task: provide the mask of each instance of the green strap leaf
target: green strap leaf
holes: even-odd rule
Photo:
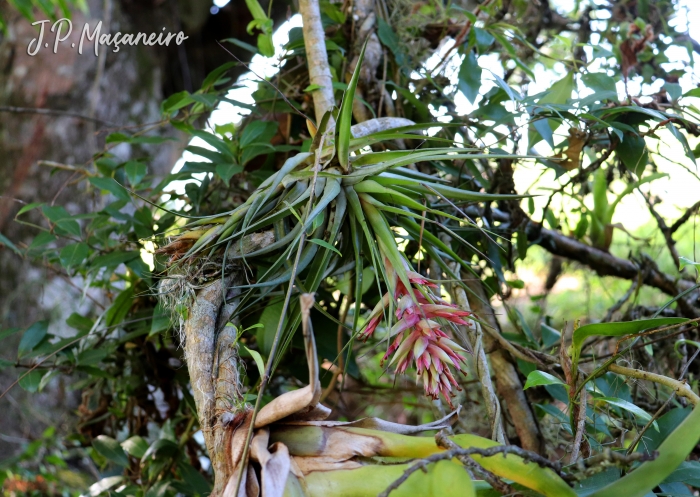
[[[535,370],[530,373],[527,378],[526,384],[524,385],[523,389],[527,389],[532,387],[548,385],[562,385],[568,387],[565,383],[558,378],[549,373],[541,371]]]
[[[352,136],[351,128],[352,120],[352,110],[353,102],[367,43],[366,40],[359,55],[358,61],[347,89],[344,94],[340,109],[336,131],[336,148],[339,162],[345,171],[349,171],[349,147]]]
[[[659,455],[654,461],[646,462],[624,477],[590,495],[590,497],[644,497],[650,492],[679,466],[693,450],[700,439],[700,406],[696,406],[691,413],[666,439],[658,448]]]
[[[126,468],[129,464],[128,456],[118,441],[110,437],[103,435],[99,435],[93,442],[93,449],[108,460]]]
[[[597,323],[585,325],[575,330],[573,334],[572,345],[572,354],[573,369],[576,370],[576,366],[585,340],[591,336],[608,336],[612,337],[636,334],[646,330],[658,327],[682,323],[688,320],[684,318],[655,318],[653,319],[641,320],[629,322],[605,323]]]

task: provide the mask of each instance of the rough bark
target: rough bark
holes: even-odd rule
[[[299,0],[299,9],[303,22],[303,31],[309,75],[311,85],[318,85],[317,89],[312,92],[315,112],[316,122],[320,123],[323,115],[335,105],[331,74],[325,44],[325,34],[322,24],[318,0]]]
[[[38,231],[11,221],[24,203],[41,202],[63,206],[72,214],[98,210],[103,200],[93,192],[88,191],[85,183],[71,184],[78,176],[64,171],[53,174],[51,169],[37,164],[40,158],[83,168],[102,147],[107,128],[115,131],[113,123],[124,125],[157,121],[160,117],[159,104],[163,97],[162,63],[157,61],[158,53],[135,46],[123,47],[117,54],[102,47],[98,58],[91,49],[83,49],[83,56],[69,46],[71,42],[79,43],[82,26],[88,21],[92,29],[99,20],[103,20],[103,32],[133,32],[138,30],[119,2],[106,2],[111,9],[109,14],[103,10],[105,1],[89,1],[89,19],[79,12],[73,14],[73,32],[54,54],[50,48],[44,48],[32,58],[27,53],[27,46],[37,33],[27,20],[3,3],[0,8],[8,25],[6,36],[0,35],[0,108],[13,107],[13,112],[0,111],[0,231],[18,246],[29,243]],[[72,281],[18,256],[8,249],[0,249],[0,321],[4,327],[25,327],[41,319],[51,319],[51,333],[61,336],[75,333],[65,325],[65,319],[73,312],[85,313],[90,306],[80,291],[81,281]],[[12,437],[31,438],[38,436],[45,427],[77,407],[81,396],[65,388],[64,381],[54,380],[42,394],[30,396],[18,388],[11,392],[14,402],[0,404],[0,416],[4,419],[2,433],[11,437],[0,440],[0,454],[11,455],[22,446],[6,441]],[[123,144],[112,151],[119,161],[145,154],[153,155],[151,174],[166,173],[180,154],[180,143],[173,143],[154,148],[138,150]],[[5,344],[4,358],[15,360],[17,336]],[[17,378],[12,369],[5,369],[0,377],[0,385],[7,387]],[[23,219],[45,225],[39,210],[26,214]],[[32,112],[35,107],[58,112],[39,114]],[[94,288],[87,291],[99,301],[103,300]],[[106,25],[108,17],[112,20],[111,27]]]
[[[507,410],[520,440],[520,445],[525,449],[542,454],[545,448],[544,439],[539,428],[535,415],[523,390],[523,386],[513,360],[508,353],[504,350],[488,335],[484,335],[484,345],[486,349],[492,351],[489,356],[496,380],[496,390],[501,399],[505,401]],[[501,330],[492,308],[486,304],[487,300],[482,284],[480,280],[469,279],[465,281],[475,298],[470,301],[473,310],[485,324],[499,331]]]
[[[480,383],[492,433],[492,438],[502,444],[508,444],[504,427],[500,402],[496,394],[491,378],[491,373],[484,346],[484,337],[482,332],[481,325],[478,321],[473,321],[470,326],[465,326],[471,343],[475,371]],[[461,286],[451,284],[451,292],[454,298],[454,302],[463,310],[472,311],[472,307],[465,291]],[[458,266],[454,263],[453,271],[459,272]]]
[[[0,33],[0,210],[0,232],[21,247],[37,234],[36,230],[13,222],[13,217],[24,203],[45,202],[63,206],[72,214],[98,210],[105,200],[83,183],[73,184],[77,176],[64,170],[52,175],[51,169],[37,164],[42,159],[89,169],[92,155],[102,150],[105,136],[112,131],[130,132],[135,129],[122,127],[156,122],[161,119],[159,103],[171,93],[198,88],[206,73],[231,59],[217,44],[218,40],[232,36],[254,44],[256,34],[247,34],[246,28],[251,18],[245,2],[231,2],[215,15],[210,12],[211,2],[104,0],[89,0],[89,18],[77,11],[72,14],[73,31],[70,39],[60,45],[56,54],[46,47],[32,58],[26,53],[29,42],[38,32],[6,2],[0,2],[0,11],[7,22],[7,34]],[[40,319],[51,319],[51,333],[59,335],[74,333],[63,323],[72,312],[86,313],[89,308],[80,290],[81,281],[71,281],[18,256],[8,249],[0,247],[0,319],[3,327],[25,327]],[[0,405],[4,434],[16,438],[38,436],[45,426],[74,408],[79,401],[56,379],[43,393],[33,395],[25,402],[26,393],[19,389],[12,390],[13,402]],[[72,41],[78,43],[85,21],[92,30],[101,19],[103,33],[146,33],[183,30],[189,38],[180,45],[160,46],[120,46],[118,53],[102,46],[96,58],[91,44],[83,49],[83,56],[69,46]],[[183,143],[169,142],[156,146],[134,146],[122,144],[112,150],[116,160],[123,161],[146,155],[150,156],[149,173],[160,177],[168,173],[181,154]],[[284,19],[289,1],[279,0],[272,4],[272,17],[277,22]],[[0,443],[0,453],[9,455],[22,446],[3,439]],[[15,335],[6,345],[4,358],[13,359],[19,335]],[[17,378],[12,371],[6,368],[0,375],[0,385],[7,386]],[[232,45],[230,50],[243,60],[249,60],[250,52]],[[44,222],[37,210],[25,215],[25,219],[40,224]],[[45,41],[53,42],[50,25],[45,30]],[[231,70],[233,78],[244,71],[242,66]],[[94,289],[87,289],[96,300],[102,299]],[[268,0],[260,2],[267,11]],[[42,14],[36,13],[37,20],[45,19]]]
[[[227,427],[246,412],[241,390],[237,349],[237,329],[227,325],[235,310],[238,293],[237,287],[244,283],[245,274],[235,270],[223,280],[219,278],[200,290],[189,309],[188,319],[184,322],[185,354],[200,425],[215,475],[214,496],[221,495],[234,470],[230,463],[231,458],[227,446]],[[274,242],[272,231],[247,235],[238,249],[244,254],[258,250]]]

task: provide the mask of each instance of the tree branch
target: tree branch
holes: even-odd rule
[[[325,34],[322,24],[318,0],[299,0],[299,9],[303,22],[303,32],[307,58],[309,75],[311,85],[318,85],[317,89],[311,92],[313,98],[317,125],[321,122],[322,116],[335,105],[331,74],[325,44]]]
[[[473,356],[474,368],[481,384],[481,389],[485,402],[492,433],[492,438],[502,444],[507,444],[503,423],[500,403],[493,386],[490,375],[489,365],[483,345],[483,335],[480,323],[477,321],[472,321],[470,326],[465,326],[473,351]],[[450,285],[454,301],[460,308],[466,311],[471,311],[471,307],[465,291],[461,286],[455,285]],[[460,271],[456,266],[453,270]]]
[[[491,350],[489,357],[496,381],[496,391],[505,402],[506,408],[512,421],[521,444],[525,449],[536,452],[542,452],[544,448],[544,440],[533,411],[523,389],[523,385],[513,360],[505,349],[493,343],[499,339],[498,344],[507,346],[511,344],[500,335],[498,322],[491,307],[486,304],[487,300],[481,281],[474,279],[464,281],[475,297],[471,302],[473,311],[485,322],[481,330],[486,330],[489,336],[484,336],[484,346],[486,350]],[[537,362],[531,358],[526,358],[530,362]]]
[[[685,381],[681,381],[665,376],[641,370],[623,367],[616,364],[611,364],[608,368],[611,372],[642,380],[650,381],[664,385],[670,388],[679,396],[685,398],[695,406],[700,402],[700,397],[694,393]]]
[[[599,276],[613,276],[629,280],[634,280],[645,267],[629,260],[619,258],[606,251],[593,247],[567,236],[560,232],[544,228],[541,224],[534,222],[526,216],[524,221],[525,231],[528,241],[539,245],[551,253],[586,265],[595,271]],[[677,280],[668,274],[661,272],[650,258],[646,261],[651,266],[644,278],[644,284],[658,289],[670,296],[676,297],[684,291],[689,290],[694,286],[693,282],[681,279]],[[687,297],[677,298],[679,309],[684,316],[692,319],[700,316],[700,309],[690,304],[698,298],[699,291]],[[511,223],[511,215],[499,209],[491,209],[490,214],[494,220],[503,223]],[[481,217],[485,215],[483,210],[475,206],[470,206],[464,210],[469,215],[473,217]]]
[[[671,233],[673,233],[679,229],[683,224],[689,220],[690,216],[697,211],[700,207],[700,200],[692,206],[669,228]]]
[[[0,112],[4,112],[20,114],[32,114],[47,115],[59,117],[70,117],[98,124],[109,126],[118,126],[117,124],[74,112],[56,109],[40,108],[33,108],[9,106],[0,106]]]

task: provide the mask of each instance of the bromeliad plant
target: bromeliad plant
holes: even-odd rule
[[[362,275],[367,262],[382,279],[387,291],[360,335],[365,339],[371,337],[381,320],[389,333],[385,360],[394,354],[390,364],[396,364],[396,372],[403,373],[413,363],[427,394],[435,399],[441,393],[449,403],[452,389],[459,387],[450,368],[463,369],[465,348],[450,339],[444,327],[469,325],[471,316],[432,292],[436,285],[411,270],[410,262],[396,244],[400,229],[421,245],[421,249],[456,281],[460,280],[447,263],[456,262],[468,271],[472,268],[431,230],[435,226],[458,242],[469,244],[440,221],[447,218],[461,226],[477,226],[465,216],[459,217],[438,207],[437,202],[449,204],[512,199],[518,196],[474,192],[452,187],[443,176],[421,173],[415,163],[441,163],[460,159],[511,158],[516,156],[491,154],[479,149],[454,147],[449,139],[429,138],[433,143],[448,142],[450,146],[409,150],[374,150],[392,140],[421,138],[421,132],[441,124],[415,124],[405,119],[385,118],[351,126],[352,104],[358,80],[363,51],[339,110],[326,113],[319,125],[309,151],[290,158],[237,208],[224,214],[196,219],[161,252],[172,254],[171,275],[191,262],[219,258],[223,274],[231,268],[230,264],[254,260],[259,270],[247,284],[240,286],[238,314],[269,296],[279,285],[294,281],[300,291],[315,292],[326,278],[354,269],[355,313],[353,327],[355,335],[360,331],[360,304],[362,300]],[[300,323],[299,308],[292,302],[290,316],[281,335],[282,352],[287,346]],[[248,254],[242,247],[245,237],[260,232],[273,233],[274,241]],[[296,251],[298,255],[293,265],[289,260]],[[380,294],[384,293],[378,278]]]

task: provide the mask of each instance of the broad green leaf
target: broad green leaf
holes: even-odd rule
[[[638,176],[641,176],[648,163],[648,152],[644,138],[638,135],[632,134],[625,134],[623,141],[619,143],[615,150],[615,152],[622,162],[627,168]]]
[[[133,288],[129,287],[121,292],[115,299],[112,304],[107,310],[105,314],[105,325],[109,327],[120,324],[128,312],[132,304],[133,298]]]
[[[147,173],[147,166],[141,162],[135,161],[128,161],[125,166],[125,171],[131,185],[134,187],[140,183]]]
[[[110,192],[117,198],[122,200],[129,201],[130,197],[129,192],[112,178],[94,177],[89,178],[90,183],[101,190]]]
[[[123,448],[126,453],[138,459],[141,459],[148,449],[149,445],[147,441],[140,436],[133,436],[121,443],[121,447]]]
[[[166,438],[160,438],[150,445],[150,446],[141,458],[141,462],[144,463],[150,460],[156,460],[162,458],[171,458],[179,453],[179,448],[178,444],[171,440]]]
[[[632,403],[622,399],[609,397],[597,397],[593,400],[596,402],[603,402],[623,409],[633,414],[644,423],[648,423],[651,419],[651,415],[639,407]],[[658,431],[658,426],[656,422],[651,425]]]
[[[42,203],[36,202],[35,203],[31,203],[22,207],[18,212],[16,216],[18,217],[19,216],[24,213],[34,209],[43,205]]]
[[[700,266],[700,262],[696,262],[691,260],[691,259],[684,257],[680,256],[682,257],[679,257],[680,267],[681,271],[686,265]]]
[[[361,291],[360,296],[364,295],[372,286],[374,282],[375,273],[372,267],[369,266],[362,269],[361,276]],[[356,277],[353,275],[349,275],[346,273],[341,276],[337,281],[336,288],[342,293],[346,295],[350,292],[350,283]]]
[[[1,233],[0,234],[0,244],[4,245],[10,249],[18,255],[22,256],[22,252],[5,236]]]
[[[30,326],[23,335],[20,341],[18,349],[18,356],[22,356],[31,350],[42,341],[47,334],[49,321],[39,321]]]
[[[52,206],[42,205],[42,211],[49,220],[56,225],[58,231],[69,234],[79,237],[81,236],[80,224],[61,206]],[[90,178],[94,180],[98,178]]]
[[[557,105],[564,104],[570,99],[575,85],[574,76],[574,72],[570,72],[565,76],[553,84],[550,89],[545,92],[536,105],[540,108],[546,108],[551,104]],[[542,138],[540,133],[533,126],[530,130],[529,135],[529,143],[528,148],[532,147],[539,141],[538,137]],[[559,126],[559,122],[548,118],[547,123],[553,132]]]
[[[686,137],[679,129],[674,126],[672,122],[667,122],[666,127],[671,133],[679,142],[683,148],[686,156],[695,164],[696,162],[695,156],[692,149],[690,147]]]
[[[685,461],[665,479],[664,483],[682,482],[686,482],[689,480],[693,480],[700,481],[700,462],[696,461]]]
[[[189,463],[182,461],[178,462],[178,468],[185,484],[187,487],[187,495],[192,495],[196,494],[201,496],[205,496],[211,494],[211,484],[203,477],[201,473],[192,467]]]
[[[700,98],[700,88],[694,88],[683,94],[683,97],[695,97]]]
[[[62,373],[58,370],[55,370],[51,371],[45,372],[42,377],[37,388],[37,391],[42,391],[54,377]]]
[[[251,14],[255,20],[264,20],[268,19],[266,14],[260,4],[258,0],[245,0],[246,5]]]
[[[487,49],[493,44],[495,40],[494,36],[489,33],[486,29],[479,28],[474,26],[472,26],[469,34],[470,42],[475,44],[480,54],[484,54]]]
[[[527,389],[533,387],[547,385],[563,385],[566,387],[568,386],[558,378],[546,372],[535,370],[530,373],[527,378],[526,384],[524,385],[523,389]]]
[[[458,73],[458,87],[470,103],[474,103],[474,102],[479,94],[479,90],[481,86],[482,69],[478,64],[477,58],[473,50],[469,50],[463,60]]]
[[[123,476],[111,476],[102,479],[89,487],[90,497],[96,497],[104,494],[104,492],[114,487],[122,482],[124,478]]]
[[[90,266],[95,269],[105,267],[108,272],[117,268],[120,264],[128,262],[139,257],[139,253],[135,251],[133,252],[114,251],[97,257],[90,263]]]
[[[94,365],[102,361],[106,357],[114,352],[112,347],[105,347],[103,348],[93,348],[87,349],[79,353],[76,359],[76,363],[80,365]]]
[[[537,131],[544,140],[549,144],[551,148],[554,148],[553,131],[548,119],[537,119],[532,122],[533,128]]]
[[[205,131],[201,130],[197,130],[192,132],[195,137],[199,138],[219,152],[227,159],[233,161],[234,159],[233,155],[230,149],[228,144],[220,137],[212,133]],[[257,121],[255,122],[261,123],[261,121]]]
[[[260,142],[267,143],[274,136],[278,129],[279,125],[275,120],[274,122],[268,121],[253,121],[244,128],[241,134],[239,144],[243,148],[250,146],[251,144]]]
[[[257,41],[257,45],[261,55],[268,57],[273,57],[275,54],[274,44],[273,42],[272,33],[262,33],[258,35]]]
[[[688,320],[684,318],[655,318],[628,322],[604,323],[597,323],[585,325],[580,327],[574,331],[572,345],[575,348],[580,350],[585,339],[591,336],[624,336],[639,333],[646,330],[662,326],[666,326],[683,323]]]
[[[358,58],[357,64],[350,81],[347,89],[344,93],[338,117],[338,121],[336,127],[336,154],[342,167],[346,172],[349,168],[349,148],[350,140],[353,138],[351,130],[352,118],[352,109],[354,97],[360,74],[367,42],[365,41]]]
[[[15,327],[6,329],[0,331],[0,340],[1,340],[18,332],[22,330],[20,329],[22,328]]]
[[[696,406],[691,413],[666,439],[658,448],[659,455],[655,460],[644,463],[624,477],[594,493],[589,497],[644,497],[669,476],[686,458],[693,450],[700,439],[700,406]]]
[[[396,62],[399,66],[403,66],[406,62],[406,58],[399,38],[390,25],[383,19],[379,16],[378,21],[378,26],[377,33],[382,44],[386,46],[392,53]]]
[[[617,93],[615,80],[611,77],[604,73],[587,73],[582,75],[581,79],[584,85],[595,92],[593,96],[598,100],[601,101],[605,99],[609,99],[617,101]]]
[[[654,318],[652,319],[640,320],[628,322],[604,323],[595,323],[582,326],[575,330],[573,334],[571,349],[571,355],[575,371],[585,339],[593,336],[600,336],[619,337],[636,334],[656,327],[672,325],[682,323],[688,320],[684,318]]]
[[[56,241],[59,238],[52,234],[47,231],[43,231],[36,236],[32,241],[29,247],[29,250],[32,251],[40,248],[52,242]]]
[[[283,306],[282,301],[265,306],[265,307],[260,317],[259,323],[263,326],[256,332],[257,343],[259,348],[264,354],[268,355],[270,351]]]
[[[64,247],[61,251],[59,257],[62,266],[67,269],[74,267],[83,262],[83,260],[87,257],[89,249],[88,245],[83,242],[71,244]]]
[[[237,62],[234,61],[225,63],[210,72],[202,83],[202,89],[207,90],[218,82],[225,73],[230,69],[237,66]],[[248,49],[252,49],[253,53],[257,52],[253,46],[233,39],[226,39],[222,41],[227,41],[236,44],[242,48]]]
[[[216,165],[215,171],[228,186],[230,180],[234,175],[239,173],[243,171],[244,167],[236,163],[220,164],[222,163]]]
[[[161,105],[162,112],[165,114],[170,114],[194,102],[190,95],[188,91],[182,91],[172,95],[165,100]]]
[[[42,378],[47,371],[35,369],[34,370],[24,373],[20,376],[18,384],[22,388],[28,392],[33,393],[38,392]]]
[[[258,351],[250,349],[245,346],[243,346],[246,351],[252,356],[255,362],[259,372],[261,379],[264,375],[265,371],[265,365],[261,355]]]
[[[129,465],[128,457],[124,450],[117,440],[114,439],[105,435],[99,435],[93,442],[92,446],[97,452],[108,460],[121,466],[126,467]]]
[[[178,140],[171,136],[144,136],[136,135],[130,136],[123,133],[112,133],[104,140],[108,143],[130,143],[138,145],[143,144],[150,144],[155,145],[167,142],[168,141],[173,141]]]

